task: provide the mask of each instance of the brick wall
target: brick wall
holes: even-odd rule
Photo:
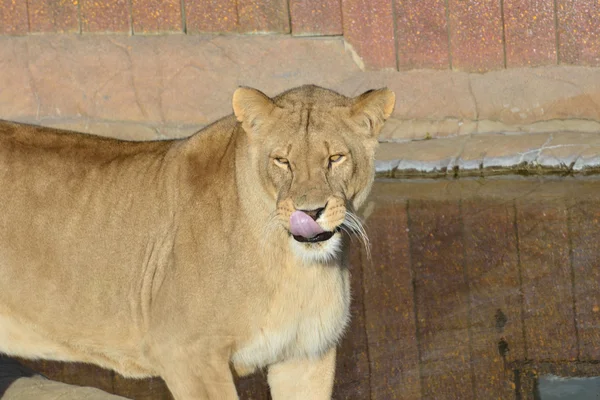
[[[58,32],[81,34],[110,32],[128,34],[185,33],[288,34],[302,36],[343,36],[361,57],[368,69],[389,68],[403,70],[419,68],[450,69],[477,72],[505,68],[565,64],[569,65],[600,66],[600,2],[592,0],[324,0],[42,0],[0,0],[0,34],[19,35]]]

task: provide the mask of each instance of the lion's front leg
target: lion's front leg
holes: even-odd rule
[[[334,348],[329,351],[320,359],[306,359],[292,360],[276,364],[269,367],[268,374],[268,380],[273,400],[293,399],[302,400],[308,399],[315,400],[331,400],[335,371],[335,366],[336,350]]]
[[[200,357],[193,360],[189,359],[177,362],[172,362],[165,366],[165,371],[162,375],[175,400],[239,400],[230,368],[227,359],[212,359],[210,356],[206,358]]]

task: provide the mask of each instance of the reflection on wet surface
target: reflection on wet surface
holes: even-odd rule
[[[352,325],[340,346],[335,399],[539,399],[541,387],[548,397],[560,389],[547,385],[544,376],[578,377],[600,376],[600,178],[564,178],[524,179],[514,177],[479,180],[378,181],[363,212],[372,246],[370,261],[357,240],[353,246],[351,260],[353,287]],[[63,366],[53,363],[38,363],[50,375],[71,382],[81,382],[137,399],[161,399],[169,397],[160,381],[128,381],[109,372]],[[238,382],[241,399],[268,399],[268,389],[263,376]]]
[[[545,375],[540,377],[538,386],[539,390],[539,396],[540,400],[598,400],[600,397],[600,378],[596,377],[575,377],[569,378],[559,377],[552,375]]]

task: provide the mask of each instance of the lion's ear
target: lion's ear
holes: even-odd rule
[[[242,122],[243,127],[248,132],[254,131],[260,124],[273,110],[276,106],[270,98],[260,91],[249,87],[239,87],[234,93],[232,103],[234,113],[238,121]]]
[[[358,96],[354,99],[354,103],[351,109],[352,116],[358,123],[366,126],[374,137],[378,136],[384,123],[390,116],[394,110],[395,102],[395,93],[386,88],[370,90]]]

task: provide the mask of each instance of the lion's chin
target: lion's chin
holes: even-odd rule
[[[290,236],[290,243],[294,253],[299,258],[305,263],[309,264],[314,263],[327,263],[332,261],[337,258],[340,253],[342,241],[339,229],[332,232],[324,232],[310,239],[302,238],[299,240],[294,236]]]

